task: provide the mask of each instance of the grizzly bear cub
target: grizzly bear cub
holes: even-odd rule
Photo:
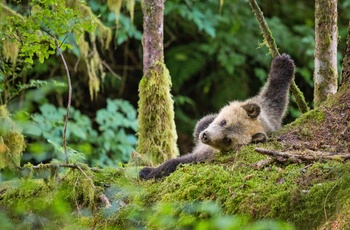
[[[166,161],[157,167],[146,167],[141,170],[139,174],[140,178],[145,179],[160,178],[166,176],[175,171],[178,165],[181,164],[202,162],[211,158],[221,151],[236,150],[239,146],[251,143],[266,142],[269,133],[280,128],[288,103],[289,88],[294,75],[294,61],[286,54],[277,57],[272,61],[271,68],[267,82],[258,95],[242,102],[237,101],[233,101],[226,106],[222,108],[218,114],[207,115],[198,121],[193,134],[195,143],[195,147],[191,153],[172,159]]]

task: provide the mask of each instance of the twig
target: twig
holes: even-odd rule
[[[101,201],[105,203],[107,209],[112,207],[112,206],[108,198],[103,194],[102,193],[99,197]]]
[[[304,162],[311,162],[319,160],[346,160],[350,159],[350,154],[334,154],[326,152],[319,152],[310,151],[310,154],[306,155],[293,154],[285,152],[280,152],[273,150],[269,150],[261,148],[255,148],[255,152],[256,151],[263,154],[275,157],[277,161],[283,162],[287,160],[291,160],[290,161],[299,163]]]
[[[72,89],[70,73],[65,59],[62,52],[58,41],[56,37],[55,37],[58,51],[64,64],[67,75],[68,89],[68,99],[66,113],[64,125],[63,138],[63,144],[64,150],[66,157],[66,165],[69,162],[67,150],[67,143],[66,134],[68,122],[70,106],[71,106],[72,93]]]
[[[81,57],[79,57],[76,62],[74,66],[74,71],[77,72],[78,67]]]
[[[257,0],[249,0],[249,2],[253,12],[255,15],[262,31],[266,45],[269,49],[273,57],[279,56],[279,52],[277,46],[270,30],[264,18],[263,13],[260,8],[256,1]],[[298,107],[301,112],[304,113],[308,111],[309,109],[306,102],[303,94],[298,87],[293,79],[291,86],[291,91],[294,97]]]
[[[44,164],[46,165],[42,164],[33,166],[30,168],[37,169],[42,169],[43,167],[56,168],[54,167],[67,168],[79,169],[81,170],[80,166],[79,166],[75,164],[54,164],[48,163],[50,164]],[[91,171],[96,172],[100,172],[101,170],[97,168],[90,168]],[[24,167],[19,168],[22,169],[24,169]]]
[[[110,66],[103,60],[102,63],[109,71],[113,76],[120,80],[122,79],[118,74],[114,72]]]
[[[270,164],[275,161],[273,158],[270,157],[262,160],[261,160],[251,166],[254,167],[256,169],[260,169],[265,167],[265,166]]]
[[[90,180],[91,184],[94,189],[95,185],[94,187],[94,181],[88,176],[86,174],[79,165],[78,167],[77,165],[77,167],[85,177],[89,180]]]

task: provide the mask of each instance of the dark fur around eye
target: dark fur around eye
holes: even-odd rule
[[[230,139],[226,137],[223,139],[223,142],[226,144],[230,144],[231,143],[231,139]]]
[[[226,123],[226,120],[222,120],[220,123],[220,127],[221,125],[222,127],[226,125],[227,121]]]

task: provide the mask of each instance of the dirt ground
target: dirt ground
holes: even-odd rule
[[[303,116],[296,121],[299,125],[292,124],[276,138],[283,144],[283,151],[301,151],[310,150],[316,152],[321,152],[329,154],[349,154],[350,150],[350,93],[344,92],[346,93],[341,93],[325,103],[325,104]]]

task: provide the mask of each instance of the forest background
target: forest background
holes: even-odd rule
[[[261,31],[247,1],[213,1],[204,2],[192,1],[165,1],[164,35],[165,61],[172,78],[172,93],[175,103],[175,114],[176,126],[179,137],[178,144],[182,154],[188,152],[192,145],[192,132],[195,122],[204,115],[215,112],[232,99],[243,99],[255,95],[265,81],[272,58],[264,46]],[[66,45],[64,53],[71,76],[73,89],[71,114],[67,132],[67,138],[71,162],[85,162],[92,166],[110,166],[117,167],[128,161],[137,141],[137,122],[136,111],[138,99],[138,86],[142,76],[142,16],[141,3],[137,0],[135,5],[126,4],[120,12],[112,12],[104,1],[86,1],[88,6],[101,22],[96,33],[96,38],[100,35],[112,40],[108,48],[103,41],[84,34],[94,51],[85,52],[72,34],[64,40]],[[17,63],[8,69],[9,57],[3,54],[1,59],[2,72],[0,76],[1,104],[6,104],[14,120],[20,125],[26,138],[26,148],[20,165],[30,162],[34,164],[49,162],[54,158],[63,161],[62,146],[63,121],[66,113],[65,106],[68,99],[66,79],[66,70],[59,53],[54,52],[44,57],[34,57],[32,61],[19,57]],[[296,83],[304,93],[307,101],[312,108],[313,94],[314,45],[314,2],[296,1],[260,1],[259,3],[281,52],[290,54],[296,63]],[[339,5],[338,28],[339,26],[338,65],[340,67],[346,39],[347,29],[350,14],[346,9],[350,6],[350,1],[341,1]],[[6,5],[24,16],[34,12],[27,1],[5,1]],[[85,55],[90,58],[96,54],[100,57],[99,66],[100,76],[93,76],[83,60]],[[295,105],[292,101],[285,123],[289,123],[300,115]],[[5,171],[0,179],[6,181],[14,176],[9,172]],[[111,28],[112,36],[102,34],[107,28]],[[116,13],[120,13],[119,20],[116,20]]]
[[[201,2],[189,1],[166,1],[164,16],[164,46],[165,62],[172,78],[172,93],[174,101],[176,126],[178,134],[178,144],[181,154],[187,153],[192,148],[192,131],[196,121],[203,116],[217,111],[230,100],[240,100],[255,95],[266,80],[272,58],[268,53],[268,49],[264,46],[261,31],[247,1],[215,1]],[[101,166],[105,164],[116,165],[120,162],[127,162],[137,141],[135,119],[138,97],[138,85],[142,76],[142,12],[140,2],[136,1],[131,15],[129,7],[122,7],[119,17],[118,25],[116,25],[116,13],[110,10],[104,1],[87,1],[88,5],[101,22],[112,30],[112,41],[106,50],[97,40],[95,45],[102,60],[101,76],[95,76],[95,86],[81,58],[81,52],[72,35],[65,40],[73,48],[65,53],[73,84],[73,97],[72,104],[74,108],[71,122],[68,128],[68,142],[76,149],[87,154],[88,161]],[[14,79],[7,83],[15,87],[22,83],[20,90],[15,90],[2,102],[8,101],[8,108],[12,114],[22,111],[28,114],[38,113],[31,124],[26,124],[24,132],[29,138],[28,145],[23,158],[24,162],[30,161],[34,163],[44,162],[58,156],[53,155],[54,145],[62,143],[62,120],[65,113],[58,108],[64,108],[67,98],[66,73],[63,64],[58,55],[51,55],[43,64],[37,60],[29,67],[25,62],[17,63]],[[311,107],[313,99],[314,40],[314,2],[293,1],[264,1],[259,3],[281,52],[290,54],[296,64],[295,81],[304,94]],[[339,51],[345,50],[347,24],[350,14],[346,9],[350,6],[350,1],[342,1],[339,5],[338,25],[339,29]],[[9,1],[8,5],[22,14],[28,14],[30,6],[28,2]],[[292,101],[285,124],[300,116],[296,106]],[[119,111],[126,124],[111,120],[107,115]],[[128,105],[123,110],[114,99],[121,99],[131,103],[132,107]],[[340,68],[343,53],[338,51],[338,64]],[[113,130],[119,134],[116,138],[108,130]],[[104,133],[94,143],[97,133]],[[54,119],[55,122],[43,122],[47,118]],[[110,107],[105,109],[109,100]],[[106,144],[112,140],[115,144]],[[48,138],[53,143],[47,143]],[[102,145],[112,145],[98,148]]]

